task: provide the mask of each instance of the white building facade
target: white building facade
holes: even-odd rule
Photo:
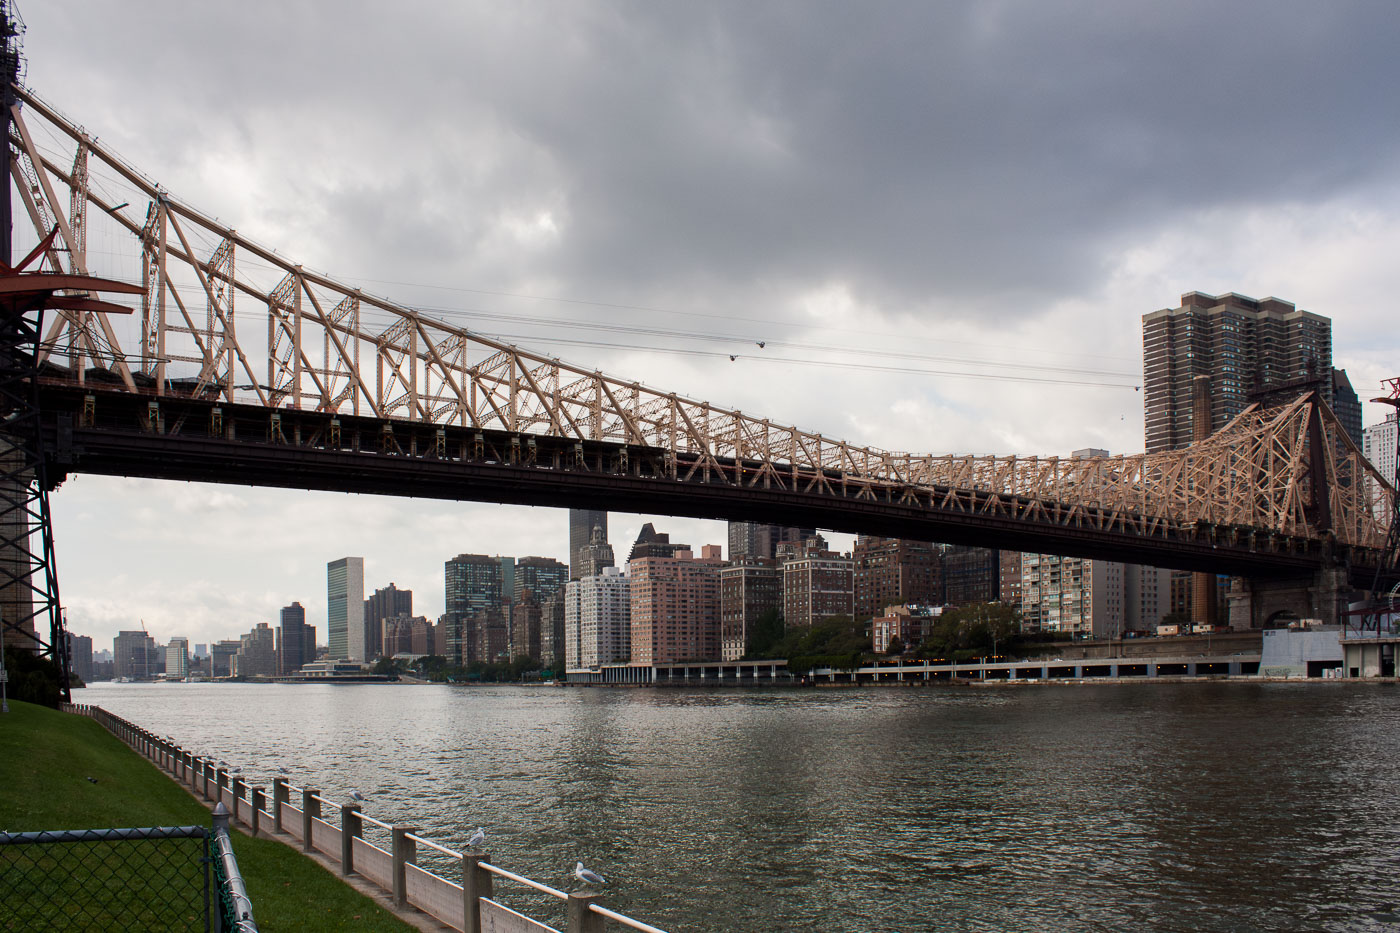
[[[630,587],[628,578],[618,567],[605,567],[600,574],[569,582],[565,592],[565,661],[567,670],[587,670],[606,664],[625,662],[631,658],[631,639]]]
[[[1363,429],[1363,453],[1381,476],[1394,483],[1396,475],[1396,452],[1397,432],[1400,432],[1400,422],[1393,416],[1380,423]],[[1387,520],[1384,505],[1378,502],[1376,508],[1376,517],[1383,521]]]
[[[167,645],[165,655],[166,662],[165,671],[165,679],[170,680],[184,680],[189,674],[189,643],[186,637],[173,637]]]
[[[364,608],[364,560],[359,557],[347,557],[327,563],[328,628],[329,659],[365,661],[368,643]]]

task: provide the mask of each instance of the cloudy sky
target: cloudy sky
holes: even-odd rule
[[[297,261],[373,292],[580,364],[866,444],[922,452],[1062,453],[1089,445],[1126,453],[1142,450],[1140,317],[1193,289],[1281,297],[1334,320],[1334,354],[1365,398],[1400,370],[1394,296],[1400,293],[1400,58],[1393,53],[1400,12],[1393,4],[1065,2],[665,2],[363,3],[26,0],[28,85],[177,196]],[[324,563],[348,553],[365,556],[368,584],[413,588],[419,613],[442,612],[442,561],[460,551],[566,557],[566,515],[552,510],[78,477],[54,496],[59,564],[71,629],[102,643],[142,619],[156,637],[231,638],[296,598],[325,635]],[[721,523],[654,519],[678,541],[722,542]],[[644,517],[613,513],[612,542],[624,554]]]

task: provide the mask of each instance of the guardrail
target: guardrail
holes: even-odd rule
[[[274,778],[270,797],[264,786],[250,786],[236,770],[185,750],[169,738],[156,735],[97,706],[67,704],[64,710],[92,718],[197,795],[227,808],[229,824],[242,824],[252,833],[284,834],[299,842],[304,852],[317,853],[338,865],[343,876],[355,874],[383,890],[398,908],[412,907],[463,933],[559,933],[549,926],[495,900],[495,878],[565,902],[567,922],[565,933],[604,933],[609,922],[643,933],[667,932],[604,907],[595,891],[562,891],[491,863],[486,853],[458,851],[421,836],[417,826],[384,822],[363,813],[359,802],[341,802],[322,796],[316,788],[293,786],[285,777]],[[436,854],[456,881],[419,863],[419,846]],[[388,848],[377,845],[366,837],[366,825],[376,828]]]

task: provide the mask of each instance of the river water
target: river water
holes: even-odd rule
[[[606,904],[671,931],[1173,930],[1379,929],[1400,926],[1400,691],[1384,685],[1229,684],[818,690],[717,690],[365,685],[97,684],[74,696],[244,769],[244,774],[269,785],[279,766],[328,795],[365,794],[367,815],[419,825],[429,837],[456,847],[480,824],[493,862],[561,888],[579,859],[607,877]],[[517,897],[517,906],[534,913],[537,901]]]

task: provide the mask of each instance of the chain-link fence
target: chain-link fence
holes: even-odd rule
[[[225,826],[220,828],[217,813],[214,832],[199,826],[0,833],[0,931],[100,930],[105,931],[255,931],[250,903],[239,874]]]

